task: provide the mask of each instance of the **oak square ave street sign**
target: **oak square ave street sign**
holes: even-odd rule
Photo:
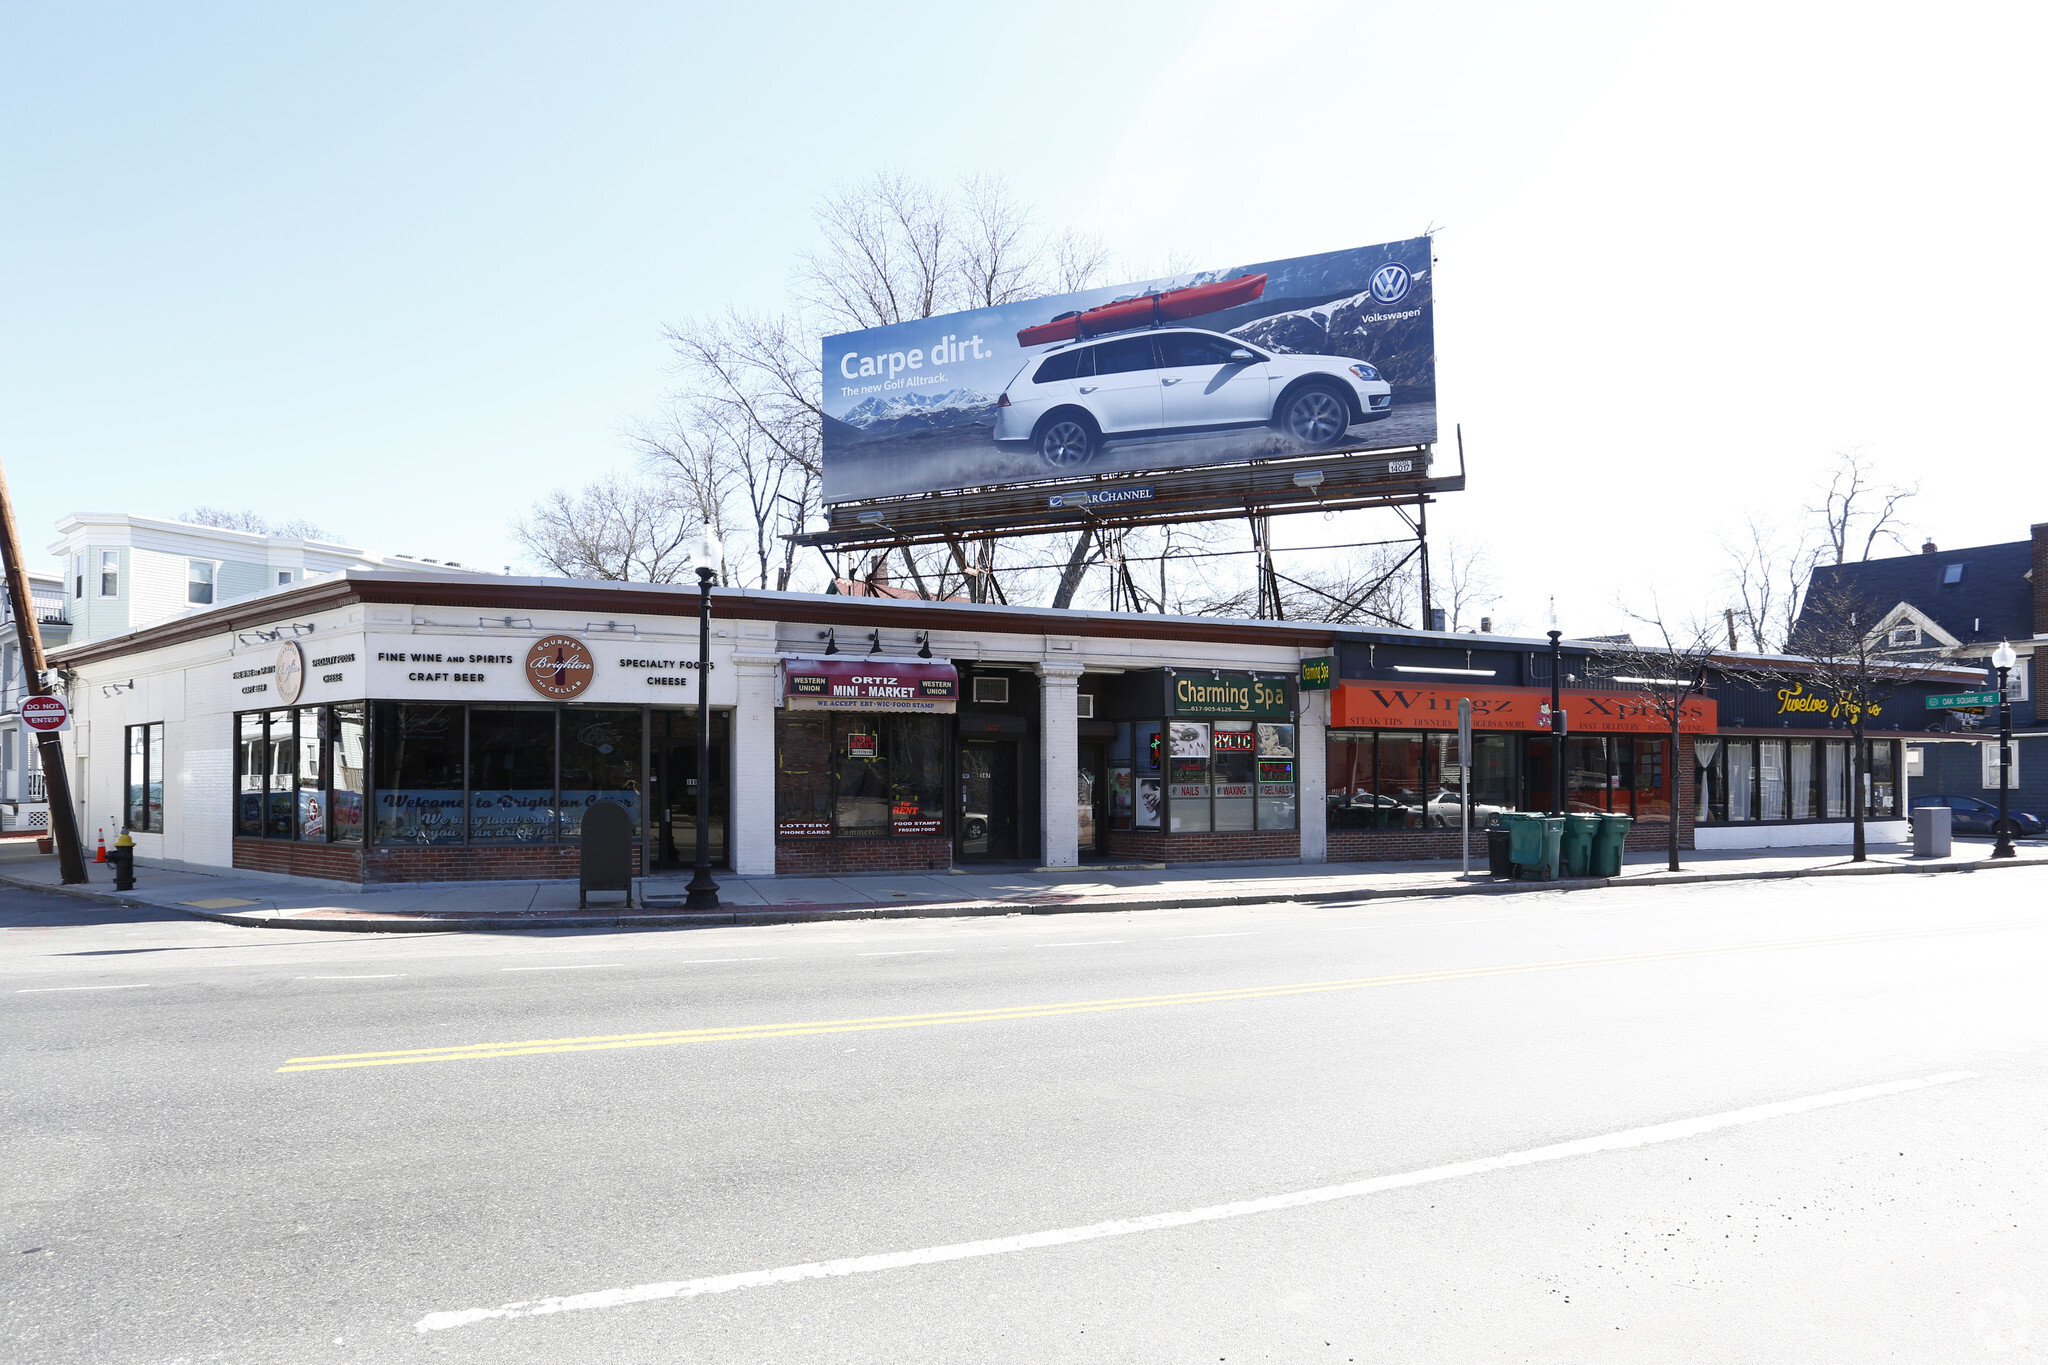
[[[1996,706],[1999,700],[1999,693],[1995,691],[1928,696],[1924,705],[1931,710]]]

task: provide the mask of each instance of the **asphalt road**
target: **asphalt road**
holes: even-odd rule
[[[0,1007],[6,1011],[4,1355],[34,1361],[922,1362],[1009,1361],[1945,1361],[2039,1359],[2048,1343],[2048,1007],[2048,872],[1826,880],[1343,907],[1271,907],[721,930],[386,936],[246,930],[32,892],[0,891]]]

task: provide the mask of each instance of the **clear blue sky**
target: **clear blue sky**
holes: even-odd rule
[[[936,180],[998,169],[1052,222],[1079,222],[1138,264],[1175,249],[1196,267],[1401,238],[1438,223],[1442,415],[1464,424],[1474,480],[1435,525],[1492,547],[1508,610],[1531,626],[1554,591],[1573,626],[1610,625],[1618,582],[1713,606],[1714,537],[1746,508],[1791,513],[1832,448],[1862,444],[1896,477],[1922,481],[1916,528],[1952,544],[2019,538],[2048,512],[2039,408],[2044,294],[2037,8],[1985,5],[1932,17],[1924,7],[1334,4],[795,5],[12,6],[0,42],[6,214],[0,217],[0,445],[33,555],[65,510],[174,514],[198,502],[311,518],[356,544],[492,567],[515,561],[506,526],[548,489],[630,463],[619,431],[657,405],[665,385],[661,323],[728,305],[774,306],[823,190],[886,165]],[[1561,280],[1601,279],[1599,304],[1556,307]]]

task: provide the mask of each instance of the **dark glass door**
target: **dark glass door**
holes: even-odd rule
[[[1017,858],[1016,800],[1017,774],[1017,745],[1011,740],[969,740],[962,742],[960,758],[962,801],[959,817],[959,856],[964,860],[1007,860]]]
[[[697,798],[697,717],[694,710],[656,710],[650,714],[650,783],[655,845],[653,867],[674,869],[694,865],[699,805]],[[729,712],[713,710],[711,717],[709,828],[710,861],[715,865],[728,865],[727,817],[729,808],[728,763]]]
[[[1102,835],[1108,826],[1106,803],[1107,793],[1107,777],[1103,745],[1082,742],[1079,746],[1079,762],[1076,793],[1079,829],[1078,852],[1084,856],[1102,852]]]

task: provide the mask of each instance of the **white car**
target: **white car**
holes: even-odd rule
[[[1086,464],[1106,442],[1138,437],[1274,426],[1304,449],[1321,450],[1341,443],[1349,427],[1391,416],[1391,388],[1371,364],[1343,357],[1273,353],[1223,334],[1192,328],[1158,328],[1063,344],[1029,360],[997,400],[994,439],[1005,447],[1034,449],[1047,464],[1064,469]]]

